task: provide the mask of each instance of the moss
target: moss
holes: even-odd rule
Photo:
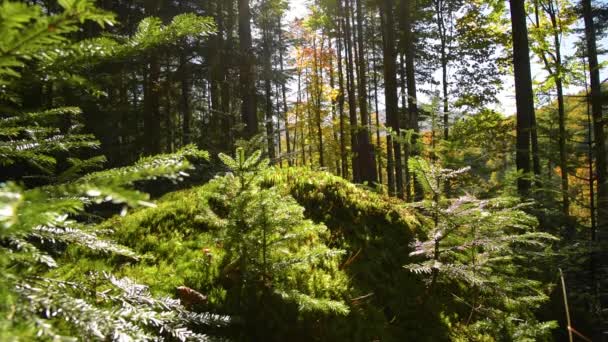
[[[262,176],[262,187],[276,187],[287,201],[292,196],[304,209],[305,217],[328,227],[330,234],[317,236],[311,243],[324,243],[347,252],[339,259],[328,260],[313,269],[295,268],[285,281],[317,300],[305,302],[314,310],[307,312],[299,304],[271,294],[262,299],[266,302],[259,309],[255,326],[247,328],[248,334],[269,340],[368,341],[372,340],[401,341],[411,337],[417,340],[441,340],[444,336],[441,323],[430,308],[420,308],[419,297],[423,289],[422,283],[404,269],[414,235],[420,233],[420,224],[415,214],[399,202],[357,186],[327,173],[295,168],[266,170]],[[144,256],[139,262],[103,258],[74,249],[65,255],[71,262],[61,269],[53,271],[68,279],[90,271],[107,270],[149,285],[154,294],[175,295],[175,287],[185,285],[207,295],[209,299],[207,310],[236,313],[234,304],[226,297],[232,285],[224,256],[228,255],[223,242],[228,224],[229,207],[225,202],[226,192],[232,191],[226,181],[219,179],[201,186],[168,194],[159,199],[156,207],[137,210],[122,217],[116,216],[100,224],[100,229],[114,230],[113,238]],[[329,312],[323,314],[323,299],[341,299],[348,303],[350,314],[345,317]]]
[[[420,278],[402,269],[409,261],[410,245],[414,238],[424,233],[419,215],[409,209],[400,201],[368,190],[329,173],[300,168],[272,169],[264,175],[267,186],[280,185],[286,193],[292,195],[305,209],[305,215],[317,222],[322,222],[332,231],[331,242],[335,247],[348,250],[342,266],[351,278],[350,298],[361,298],[350,302],[357,309],[343,322],[334,322],[352,333],[335,337],[355,341],[366,341],[378,339],[385,341],[401,341],[409,338],[419,341],[434,341],[448,339],[446,328],[438,314],[439,310],[430,304],[422,305],[421,296],[425,290]]]

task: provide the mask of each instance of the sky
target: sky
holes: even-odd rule
[[[498,96],[499,103],[496,104],[494,109],[507,115],[511,115],[515,113],[515,97],[513,75],[506,75],[503,80],[504,87]],[[308,14],[307,7],[310,0],[289,0],[290,8],[286,16],[289,21],[298,18],[303,18]],[[540,63],[533,57],[531,67],[532,76],[536,80],[543,80],[546,76]],[[572,37],[563,41],[563,55],[567,56],[571,54],[573,50],[572,45],[576,37]],[[608,45],[608,38],[604,38],[598,42],[598,50],[602,50],[602,48]],[[573,94],[581,91],[583,89],[570,87],[572,88],[566,89],[566,94]],[[601,71],[601,79],[603,80],[608,77],[608,73],[605,69]],[[607,56],[599,56],[600,63],[608,60]],[[441,74],[437,73],[438,80]],[[420,100],[425,101],[424,96]]]

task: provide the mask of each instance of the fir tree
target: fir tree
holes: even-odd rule
[[[420,158],[411,158],[410,168],[430,198],[414,205],[430,216],[430,228],[427,233],[428,239],[414,242],[412,256],[421,260],[405,266],[411,272],[428,275],[427,281],[428,289],[426,296],[444,303],[453,300],[455,304],[448,316],[456,325],[452,332],[455,339],[475,339],[482,335],[520,341],[534,341],[547,338],[550,329],[557,327],[554,322],[538,322],[534,316],[534,310],[548,300],[548,286],[537,279],[540,274],[540,265],[547,262],[546,255],[550,255],[550,242],[558,240],[549,234],[535,231],[537,220],[524,212],[525,204],[520,204],[516,198],[478,199],[468,194],[454,199],[445,198],[442,189],[447,180],[454,179],[467,172],[468,168],[457,170],[443,169]]]

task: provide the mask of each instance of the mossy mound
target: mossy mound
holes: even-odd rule
[[[323,222],[332,232],[330,244],[347,251],[342,267],[351,279],[353,312],[344,323],[344,334],[350,334],[346,340],[367,341],[371,340],[394,341],[414,340],[419,341],[435,341],[447,339],[446,330],[436,308],[423,303],[424,285],[420,279],[402,267],[409,262],[410,245],[415,237],[425,233],[418,213],[406,207],[402,201],[374,192],[329,173],[300,168],[269,170],[264,176],[266,184],[280,186],[287,193],[294,197],[305,209],[305,216],[317,222]]]
[[[319,235],[319,243],[346,252],[335,262],[327,262],[287,277],[284,284],[316,299],[303,303],[274,296],[264,296],[265,303],[258,308],[258,318],[255,323],[236,327],[228,336],[238,339],[345,341],[402,341],[411,338],[417,340],[441,340],[445,335],[434,311],[420,305],[420,297],[424,289],[421,281],[402,267],[407,263],[411,243],[420,226],[416,216],[401,203],[352,184],[328,173],[296,168],[264,170],[260,178],[260,188],[272,189],[286,201],[304,207],[302,220],[328,227],[328,233]],[[230,295],[235,276],[225,258],[229,253],[224,244],[229,224],[229,207],[224,202],[230,187],[227,177],[220,177],[204,185],[168,194],[159,199],[156,207],[143,209],[107,220],[99,228],[113,230],[113,238],[141,255],[138,261],[115,258],[108,260],[74,249],[66,253],[67,266],[55,271],[68,279],[88,271],[106,270],[148,285],[154,294],[176,296],[176,287],[186,286],[206,295],[208,301],[200,305],[199,309],[238,316],[242,316]],[[326,301],[342,301],[348,308],[340,314],[327,308]]]

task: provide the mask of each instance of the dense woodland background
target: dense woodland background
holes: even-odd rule
[[[124,1],[62,0],[54,1],[3,1],[0,5],[0,265],[0,339],[13,340],[148,340],[277,340],[368,341],[438,340],[479,341],[608,340],[608,176],[605,125],[606,92],[600,74],[608,9],[606,2],[558,0],[310,0],[307,13],[292,13],[286,0]],[[515,98],[514,114],[498,112],[504,95]]]

